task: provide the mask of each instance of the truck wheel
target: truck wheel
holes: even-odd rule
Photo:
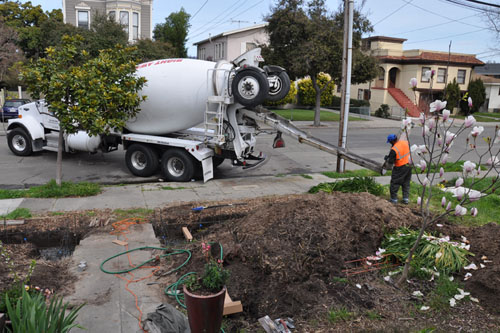
[[[267,78],[263,73],[256,69],[246,68],[237,73],[234,78],[231,85],[232,92],[237,102],[243,105],[243,106],[252,107],[262,104],[268,95],[269,85]]]
[[[163,153],[161,160],[161,167],[162,173],[167,180],[172,181],[181,182],[185,182],[189,181],[193,178],[195,171],[195,164],[193,158],[189,153],[184,150],[180,149],[169,149]]]
[[[268,98],[265,100],[274,102],[283,99],[288,93],[290,89],[290,80],[288,74],[284,71],[277,74],[272,74],[268,76],[269,88]]]
[[[132,144],[127,150],[125,157],[126,164],[131,173],[137,176],[143,177],[147,177],[151,176],[157,172],[159,166],[159,162],[158,155],[155,149],[149,146],[141,144]]]
[[[31,155],[32,151],[32,142],[31,137],[27,134],[25,130],[21,128],[15,128],[8,133],[7,137],[8,141],[8,145],[10,149],[15,155],[20,156],[27,156]]]

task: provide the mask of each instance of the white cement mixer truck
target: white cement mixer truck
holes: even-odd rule
[[[259,62],[263,61],[258,48],[245,53],[231,62],[223,61],[215,62],[190,59],[164,59],[137,65],[137,75],[145,77],[148,81],[140,93],[148,97],[140,106],[141,111],[133,119],[129,119],[122,131],[99,136],[90,136],[85,131],[64,135],[64,151],[109,152],[117,150],[120,145],[126,150],[125,163],[132,174],[144,177],[152,176],[160,170],[168,181],[188,181],[198,174],[206,181],[213,178],[213,168],[229,158],[232,163],[245,169],[253,168],[265,162],[267,157],[255,151],[256,136],[259,132],[259,123],[267,123],[277,131],[274,147],[283,146],[281,132],[297,137],[299,141],[336,154],[340,152],[344,158],[374,170],[381,171],[381,164],[365,159],[311,137],[286,120],[257,106],[268,100],[274,101],[282,99],[289,91],[290,81],[285,71],[277,66],[258,67]],[[15,155],[26,156],[41,150],[57,151],[59,123],[43,100],[18,107],[19,118],[8,120],[7,135],[9,148]]]

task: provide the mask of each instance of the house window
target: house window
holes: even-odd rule
[[[429,67],[422,67],[421,78],[421,82],[430,82],[430,78],[428,78],[426,77],[426,73],[427,71],[431,71],[431,68]]]
[[[446,68],[438,68],[437,79],[437,83],[445,83],[446,75]]]
[[[129,35],[129,12],[123,11],[121,11],[120,14],[120,23],[123,27],[124,31]]]
[[[215,59],[224,59],[225,54],[224,53],[224,44],[226,43],[219,43],[215,44]]]
[[[462,84],[466,83],[465,82],[466,72],[466,70],[458,70],[457,79],[457,83]]]
[[[357,98],[358,100],[362,100],[363,99],[364,91],[363,89],[358,89],[358,94]]]
[[[203,60],[205,60],[206,54],[206,50],[203,46],[203,48],[199,48],[198,53],[198,59]]]
[[[89,11],[78,11],[78,27],[81,28],[89,30]]]
[[[139,35],[139,14],[135,12],[133,14],[133,39],[136,40],[138,39]]]
[[[114,11],[110,11],[108,14],[109,20],[113,21],[114,23],[116,20],[116,12]]]

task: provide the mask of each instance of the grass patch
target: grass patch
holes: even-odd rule
[[[441,311],[449,309],[449,299],[454,297],[458,292],[458,288],[464,288],[458,281],[451,281],[447,275],[441,274],[437,279],[435,287],[430,295],[429,306],[437,311]]]
[[[35,186],[28,189],[9,190],[5,189],[0,189],[0,199],[27,198],[51,198],[74,197],[92,196],[101,192],[101,188],[99,184],[84,182],[78,183],[66,182],[62,182],[61,187],[56,184],[55,180],[51,180],[47,184],[39,186]]]
[[[342,178],[363,177],[371,177],[380,176],[380,174],[374,171],[366,169],[361,169],[357,170],[347,170],[343,173],[333,172],[335,171],[330,171],[322,172],[323,175],[334,179]]]
[[[314,110],[300,109],[288,109],[286,110],[273,110],[271,111],[287,119],[294,121],[314,121]],[[340,121],[340,116],[339,114],[327,111],[320,111],[320,121]],[[363,121],[366,119],[355,117],[349,116],[349,121]]]
[[[313,179],[313,177],[309,175],[305,174],[303,174],[299,175],[306,179]]]
[[[151,209],[141,208],[138,208],[134,209],[126,209],[128,210],[118,209],[114,210],[113,212],[116,218],[119,220],[127,218],[146,218],[151,215],[154,211]]]
[[[6,215],[0,215],[0,219],[12,220],[29,218],[33,216],[28,208],[16,208],[16,209]]]
[[[348,283],[348,279],[347,278],[339,277],[333,277],[332,280],[333,282],[340,283]]]
[[[382,316],[376,312],[374,311],[366,311],[365,314],[366,317],[371,320],[382,320]]]
[[[472,114],[476,120],[476,121],[481,122],[499,122],[500,120],[500,114],[498,113],[478,112]],[[461,119],[465,119],[465,115],[456,115],[450,118]]]
[[[160,188],[163,190],[178,190],[187,189],[184,187],[177,187],[165,186]]]
[[[64,212],[49,212],[49,215],[52,216],[61,216],[65,214]]]
[[[363,192],[367,192],[377,196],[381,196],[384,192],[383,186],[379,184],[375,181],[373,177],[353,177],[355,178],[329,183],[321,183],[313,187],[307,192],[312,193],[317,193],[321,191],[328,193],[331,193],[335,191],[343,192],[358,193]]]
[[[339,309],[330,309],[328,312],[328,321],[332,323],[335,323],[339,321],[346,321],[354,317],[354,313],[349,311],[344,307],[343,307]]]

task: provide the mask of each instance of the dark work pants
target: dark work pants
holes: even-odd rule
[[[403,196],[404,200],[405,199],[409,198],[410,185],[411,177],[411,167],[408,165],[404,165],[399,167],[393,167],[390,185],[390,195],[392,200],[397,199],[397,194],[400,186],[402,186]]]

